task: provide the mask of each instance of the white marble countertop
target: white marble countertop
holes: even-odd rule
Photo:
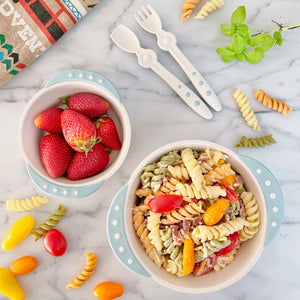
[[[30,180],[19,150],[18,139],[18,121],[27,102],[52,76],[61,71],[73,68],[92,70],[102,74],[111,79],[119,89],[132,124],[132,144],[126,160],[120,170],[93,195],[83,200],[66,200],[50,197],[50,204],[29,213],[40,223],[55,210],[59,202],[69,209],[60,227],[68,239],[68,252],[58,259],[44,252],[42,242],[35,243],[29,238],[11,252],[0,251],[0,267],[7,267],[16,258],[26,255],[33,255],[38,258],[39,266],[33,273],[17,277],[29,300],[97,299],[91,294],[94,286],[103,281],[115,281],[123,284],[125,291],[122,299],[197,299],[201,298],[230,300],[235,299],[300,299],[299,276],[300,261],[298,255],[300,244],[299,206],[300,174],[295,166],[300,165],[300,117],[300,28],[284,33],[284,46],[273,48],[257,66],[242,62],[224,63],[216,53],[216,48],[224,46],[229,40],[221,34],[219,23],[228,23],[233,10],[242,2],[246,4],[249,25],[254,28],[272,29],[274,25],[270,21],[274,19],[287,25],[299,22],[300,3],[296,0],[226,1],[224,7],[203,21],[189,20],[185,24],[180,23],[182,0],[110,0],[103,0],[81,23],[77,25],[34,63],[0,89],[0,129],[1,133],[0,164],[0,223],[2,240],[13,223],[26,213],[7,212],[4,201],[12,198],[21,199],[41,193]],[[241,136],[258,136],[273,133],[277,144],[261,149],[242,149],[236,151],[255,158],[265,164],[279,180],[285,200],[285,215],[283,224],[278,235],[265,250],[254,268],[242,279],[232,286],[220,291],[201,296],[181,294],[167,289],[150,279],[139,277],[120,264],[110,248],[106,232],[106,217],[109,206],[115,194],[126,182],[139,161],[159,146],[174,141],[184,139],[203,139],[216,142],[232,149]],[[201,118],[192,111],[176,96],[174,92],[151,71],[142,69],[137,63],[135,56],[121,51],[110,40],[109,34],[117,24],[123,23],[135,30],[144,45],[157,51],[160,61],[186,83],[187,79],[168,53],[159,50],[154,37],[140,29],[133,17],[136,9],[149,2],[160,12],[165,28],[177,34],[179,46],[211,84],[223,105],[223,111],[215,114],[213,120],[207,121]],[[262,129],[260,133],[256,133],[246,125],[231,95],[232,91],[239,86],[248,94]],[[96,253],[100,259],[95,274],[79,289],[66,291],[65,286],[85,264],[85,255],[88,251]],[[292,106],[293,110],[287,118],[262,106],[252,95],[258,89],[263,89]],[[0,294],[0,300],[7,299]]]

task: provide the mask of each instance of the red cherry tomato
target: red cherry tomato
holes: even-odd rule
[[[240,240],[240,236],[238,232],[233,232],[235,233],[231,234],[227,237],[231,242],[228,246],[215,253],[217,256],[224,255],[225,255],[233,251],[238,245]]]
[[[217,264],[217,259],[218,257],[214,254],[212,254],[203,261],[196,263],[193,270],[193,273],[195,277],[198,277],[206,274],[213,270],[215,265]]]
[[[150,211],[154,212],[155,213],[163,213],[171,211],[176,208],[180,206],[183,200],[183,197],[178,195],[163,195],[152,198],[148,203]]]
[[[48,253],[54,256],[62,256],[65,252],[67,248],[67,242],[63,234],[59,231],[55,229],[53,229],[49,231],[44,235],[43,240],[44,247]]]
[[[227,185],[220,183],[215,183],[214,185],[220,186],[222,188],[226,190],[226,196],[223,198],[225,198],[229,201],[232,202],[237,202],[238,200],[238,196],[236,192],[235,193],[234,189]]]

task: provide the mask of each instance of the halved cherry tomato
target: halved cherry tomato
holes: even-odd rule
[[[67,248],[67,242],[63,234],[59,231],[55,229],[52,229],[45,234],[43,238],[43,243],[45,248],[48,253],[54,256],[62,256],[65,252]]]
[[[186,239],[184,240],[183,257],[183,270],[182,275],[185,276],[189,274],[193,271],[195,263],[194,246],[194,242],[190,239]]]
[[[197,277],[204,275],[210,272],[214,267],[217,263],[217,260],[218,256],[214,254],[212,254],[204,260],[195,264],[193,271],[194,276]]]
[[[237,202],[238,200],[238,196],[236,192],[235,193],[234,189],[227,185],[220,183],[216,183],[212,185],[214,185],[219,186],[224,189],[226,190],[226,196],[223,198],[226,198],[228,201],[233,202]]]
[[[180,206],[183,200],[183,197],[179,195],[160,195],[162,196],[157,196],[151,199],[148,204],[149,206],[150,211],[156,213],[163,213],[171,211],[176,208]]]
[[[33,271],[37,266],[37,260],[35,257],[31,256],[25,256],[15,260],[12,264],[11,262],[10,269],[11,273],[15,275],[20,275],[27,274]]]
[[[231,234],[227,237],[231,242],[228,246],[215,253],[217,256],[224,255],[225,255],[233,251],[238,245],[240,240],[240,236],[238,232],[233,232],[235,233]]]

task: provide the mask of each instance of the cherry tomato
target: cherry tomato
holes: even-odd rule
[[[65,252],[67,248],[67,242],[63,234],[59,231],[55,229],[53,229],[49,231],[44,235],[43,240],[44,247],[48,253],[54,256],[62,256]]]
[[[215,183],[214,185],[220,186],[222,188],[226,190],[226,196],[223,198],[225,198],[229,201],[232,202],[237,202],[238,200],[238,196],[236,192],[235,193],[234,189],[227,185],[220,183]]]
[[[191,273],[193,270],[195,263],[194,246],[194,242],[190,239],[186,239],[184,240],[183,259],[183,270],[182,275],[185,276]]]
[[[11,262],[10,269],[11,273],[15,275],[21,275],[29,273],[33,271],[37,266],[37,261],[35,257],[31,256],[25,256],[15,260],[12,264]]]
[[[96,298],[103,300],[111,300],[119,297],[123,295],[124,289],[122,285],[114,282],[103,282],[99,284],[94,288],[93,293]]]
[[[155,213],[163,213],[171,211],[176,208],[180,207],[181,204],[183,200],[183,197],[178,195],[162,195],[152,198],[148,203],[150,211],[154,212]]]
[[[228,199],[221,198],[220,199],[208,208],[205,212],[203,216],[203,220],[206,225],[211,226],[217,224],[222,218],[229,207],[230,205],[229,201],[226,200]]]
[[[217,256],[224,255],[225,255],[233,251],[238,245],[240,240],[240,236],[238,232],[233,232],[235,233],[231,234],[227,237],[231,242],[228,246],[215,253]]]
[[[193,271],[194,276],[198,277],[206,274],[213,270],[214,266],[217,264],[217,260],[218,256],[214,254],[212,254],[204,260],[195,264]]]

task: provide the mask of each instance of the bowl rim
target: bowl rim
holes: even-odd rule
[[[71,80],[56,83],[50,86],[45,86],[32,96],[28,103],[26,105],[23,111],[19,122],[18,135],[19,146],[21,151],[21,155],[25,163],[31,167],[39,176],[52,183],[60,187],[77,188],[90,186],[106,180],[116,173],[123,163],[129,151],[131,139],[131,127],[128,114],[123,104],[107,89],[98,85],[96,85],[92,82],[90,82]],[[72,181],[64,183],[57,182],[55,179],[49,176],[45,176],[39,172],[39,171],[34,165],[30,163],[30,158],[28,157],[24,148],[23,139],[23,130],[27,115],[31,108],[41,97],[44,93],[64,86],[70,86],[74,85],[83,87],[90,86],[98,90],[104,91],[110,96],[106,99],[109,103],[113,103],[115,108],[114,111],[119,113],[118,117],[122,126],[123,136],[122,146],[113,164],[107,168],[105,174],[101,176],[101,172],[88,178],[90,180],[83,182]]]
[[[251,170],[239,157],[236,153],[226,147],[219,144],[203,140],[181,140],[167,144],[166,144],[158,148],[146,156],[138,165],[128,180],[128,187],[124,202],[124,209],[123,213],[125,233],[130,247],[136,258],[155,281],[164,286],[175,291],[193,294],[199,294],[213,292],[227,287],[235,283],[247,274],[254,266],[260,257],[264,248],[264,242],[266,238],[267,230],[267,211],[265,198],[261,186]],[[262,237],[255,250],[255,254],[244,268],[233,277],[217,285],[213,285],[210,287],[198,287],[192,288],[179,286],[163,279],[159,276],[153,273],[144,262],[144,259],[139,254],[133,246],[133,243],[131,238],[130,230],[132,230],[132,217],[127,214],[129,207],[129,202],[128,200],[131,187],[138,176],[140,176],[142,169],[149,163],[153,162],[158,158],[170,151],[178,149],[188,148],[186,147],[194,148],[192,147],[205,149],[207,148],[219,150],[238,161],[243,168],[250,174],[257,187],[260,198],[263,199],[262,204],[265,217],[260,219],[260,229],[265,231],[261,233]]]

